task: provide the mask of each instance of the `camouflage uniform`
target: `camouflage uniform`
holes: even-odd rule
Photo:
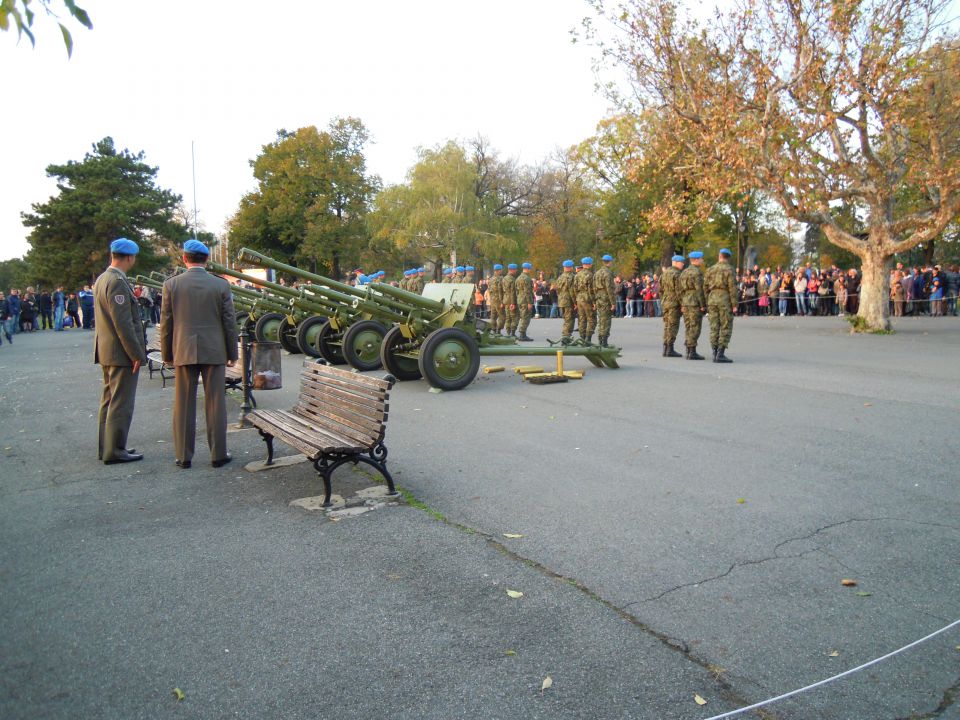
[[[410,285],[410,291],[418,294],[422,294],[425,285],[424,281],[424,277],[418,274],[412,278]]]
[[[574,293],[574,272],[562,272],[560,276],[555,280],[554,286],[557,292],[558,304],[563,321],[562,324],[562,339],[570,339],[573,333],[574,319],[574,306],[575,302]]]
[[[701,308],[706,308],[706,300],[703,285],[703,272],[698,265],[690,265],[680,274],[681,303],[685,329],[685,345],[689,351],[695,349],[701,332],[702,324],[702,313]]]
[[[600,344],[604,345],[611,332],[612,307],[616,305],[616,295],[612,273],[604,264],[594,272],[593,283],[597,320],[597,331]]]
[[[444,275],[443,276],[441,282],[442,283],[451,283],[452,281],[453,273],[448,273]]]
[[[586,265],[574,278],[574,285],[578,317],[578,329],[581,339],[589,341],[592,337],[596,326],[596,312],[594,306],[593,271]]]
[[[501,283],[503,310],[505,318],[504,325],[507,334],[511,335],[515,333],[518,323],[517,311],[516,306],[517,301],[516,288],[516,277],[508,274],[501,278]],[[515,305],[512,310],[510,305]]]
[[[704,287],[707,297],[707,304],[710,326],[710,343],[716,354],[718,348],[724,348],[728,347],[732,334],[733,310],[736,306],[737,293],[734,270],[728,262],[718,262],[705,272]]]
[[[490,325],[493,330],[498,333],[503,329],[505,322],[505,316],[503,307],[502,284],[502,276],[495,275],[490,278],[488,285],[488,294],[490,313]]]
[[[529,325],[532,315],[531,305],[534,303],[533,285],[532,280],[527,273],[522,273],[515,279],[515,286],[517,301],[518,330],[520,338],[525,338],[527,329]]]
[[[672,347],[676,340],[679,331],[680,315],[680,288],[679,279],[682,271],[672,266],[663,271],[660,282],[661,292],[661,303],[664,327],[663,336],[664,345]]]

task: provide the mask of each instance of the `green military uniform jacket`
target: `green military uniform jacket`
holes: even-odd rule
[[[517,301],[517,305],[529,305],[534,303],[533,283],[529,275],[525,273],[522,273],[516,277],[515,286]]]
[[[224,365],[228,360],[235,361],[238,357],[238,337],[232,295],[228,284],[223,278],[209,274],[204,268],[194,267],[165,281],[163,288],[163,301],[161,306],[160,343],[163,360],[174,365]]]
[[[132,366],[134,361],[146,364],[146,351],[143,325],[140,318],[138,302],[124,273],[117,268],[109,267],[97,279],[93,287],[95,323],[96,331],[94,361],[103,366]]]
[[[616,295],[612,273],[606,266],[602,266],[595,271],[593,275],[593,284],[595,301],[597,305],[604,305],[608,308],[616,304]]]
[[[582,303],[590,305],[594,304],[593,271],[586,267],[574,276],[574,287],[576,299],[578,306]]]
[[[699,266],[695,265],[690,265],[680,274],[681,300],[682,307],[689,307],[706,308],[706,298],[704,292],[703,277],[703,273]]]
[[[508,310],[510,305],[517,305],[516,281],[516,277],[508,274],[502,277],[500,282],[502,303]]]
[[[707,295],[707,306],[718,305],[726,305],[732,309],[736,308],[737,293],[734,270],[728,262],[718,262],[706,271],[704,281],[704,288]]]
[[[681,271],[675,267],[671,266],[663,271],[660,282],[662,308],[669,308],[678,307],[680,304],[680,297],[681,293],[680,282]]]
[[[558,302],[558,307],[563,308],[575,305],[574,290],[574,272],[564,272],[554,281],[554,286],[557,292]]]
[[[499,306],[502,302],[502,276],[494,275],[489,279],[487,289],[488,295],[491,305]]]

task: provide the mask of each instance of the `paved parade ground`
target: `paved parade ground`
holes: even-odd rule
[[[566,369],[588,369],[583,381],[531,387],[509,369],[528,360],[503,358],[506,373],[483,375],[463,392],[433,393],[423,381],[394,387],[387,431],[388,464],[408,500],[356,515],[304,509],[290,502],[321,493],[308,463],[250,473],[243,466],[264,456],[255,430],[229,434],[234,464],[212,469],[201,425],[193,469],[175,468],[170,424],[173,390],[142,370],[130,443],[147,456],[143,462],[105,467],[95,460],[100,371],[92,362],[92,332],[38,333],[0,346],[0,621],[0,718],[601,718],[702,719],[815,682],[901,647],[960,618],[960,382],[960,321],[953,318],[901,319],[893,336],[851,336],[842,318],[753,318],[736,321],[728,366],[660,357],[660,320],[615,319],[611,341],[624,347],[621,370],[600,370],[571,357]],[[960,718],[960,630],[955,629],[870,669],[771,707],[764,717],[791,720]],[[301,355],[284,357],[284,390],[257,393],[262,408],[292,407]],[[347,466],[334,478],[334,491],[350,500],[372,480]],[[533,338],[558,337],[559,321],[533,320]]]

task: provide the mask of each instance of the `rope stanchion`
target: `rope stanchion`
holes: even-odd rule
[[[957,619],[946,626],[891,652],[843,672],[812,684],[739,709],[712,716],[705,720],[721,720],[739,715],[746,712],[770,705],[783,700],[828,684],[861,671],[899,654],[948,631],[955,627],[960,626],[960,619]]]

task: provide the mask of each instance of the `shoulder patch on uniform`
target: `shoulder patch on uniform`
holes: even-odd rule
[[[126,297],[124,294],[119,294],[114,296],[114,300],[117,304],[121,305],[125,303]]]

